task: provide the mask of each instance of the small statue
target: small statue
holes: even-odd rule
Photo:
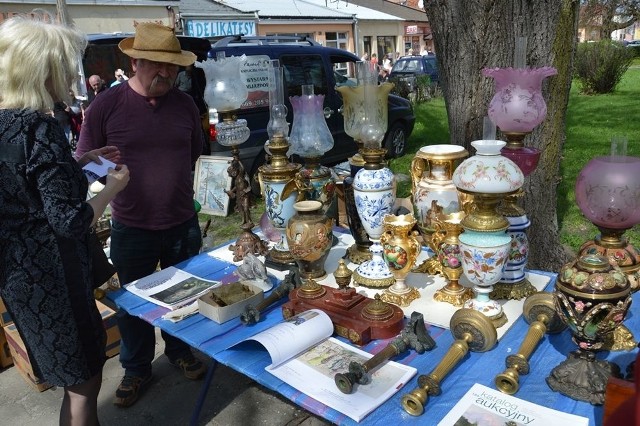
[[[235,211],[241,214],[243,219],[242,228],[245,229],[250,229],[254,227],[253,223],[250,216],[250,209],[254,206],[254,202],[251,196],[251,188],[245,174],[244,168],[239,160],[234,159],[228,168],[227,171],[229,175],[233,179],[232,188],[224,192],[231,198],[235,198],[236,202]]]
[[[246,253],[243,259],[243,263],[237,267],[236,271],[234,271],[234,275],[238,276],[242,280],[250,283],[260,288],[265,292],[271,290],[272,285],[268,276],[266,266],[252,253]]]

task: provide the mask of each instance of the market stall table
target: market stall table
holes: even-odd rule
[[[271,306],[261,316],[261,322],[251,326],[244,326],[238,318],[219,324],[199,314],[194,315],[176,323],[161,318],[168,311],[124,290],[119,290],[108,295],[118,306],[184,341],[213,359],[245,375],[266,387],[281,394],[303,408],[336,424],[358,424],[347,416],[316,401],[268,373],[265,369],[271,362],[269,355],[265,349],[255,342],[242,342],[247,338],[282,321],[281,306],[286,298]],[[517,351],[528,329],[528,323],[520,315],[510,319],[511,323],[507,331],[503,333],[494,349],[484,353],[469,352],[442,382],[442,395],[431,397],[422,416],[414,417],[405,412],[400,401],[403,395],[417,387],[417,375],[427,374],[438,364],[455,339],[450,332],[441,326],[429,325],[429,331],[438,346],[423,356],[411,351],[393,360],[416,367],[419,373],[392,397],[360,422],[365,425],[386,425],[401,421],[410,424],[437,424],[474,383],[480,383],[495,389],[494,378],[505,369],[505,357]],[[567,354],[576,349],[569,330],[553,335],[545,335],[530,359],[531,373],[520,377],[520,389],[516,397],[554,409],[587,417],[590,425],[602,425],[603,408],[571,399],[553,391],[547,386],[545,379],[553,368],[565,359]],[[195,275],[212,280],[230,280],[237,265],[224,259],[229,247],[221,246],[211,251],[198,255],[175,266]],[[598,355],[617,363],[623,372],[635,356],[634,352],[603,352]],[[200,409],[216,365],[212,363],[191,419],[191,424],[197,424]],[[555,274],[539,271],[529,271],[530,277],[546,278],[544,290],[551,291],[555,282]],[[365,351],[374,354],[383,349],[391,339],[373,341],[362,347]],[[636,336],[640,327],[640,319],[630,311],[625,324]],[[336,269],[337,259],[327,261],[327,271],[330,275]],[[442,286],[445,282],[439,277],[430,281],[426,287]],[[286,272],[268,270],[275,277],[280,280]],[[431,301],[424,306],[431,306],[442,303]]]

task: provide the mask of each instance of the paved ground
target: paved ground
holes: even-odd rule
[[[203,381],[189,381],[162,355],[163,343],[157,332],[156,358],[153,363],[154,379],[142,397],[134,406],[124,409],[112,405],[113,396],[122,376],[123,371],[116,357],[108,360],[103,373],[103,382],[99,400],[99,417],[102,426],[177,426],[188,425],[198,398]],[[222,365],[218,365],[199,418],[197,424],[213,426],[224,425],[286,425],[321,426],[330,424],[293,404],[274,393],[267,390],[250,379]],[[39,393],[26,383],[14,366],[0,371],[0,424],[8,426],[53,426],[58,424],[58,416],[62,393],[61,389],[52,389]],[[206,360],[206,355],[198,354],[201,359]]]

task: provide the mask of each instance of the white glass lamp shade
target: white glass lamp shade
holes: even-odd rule
[[[195,61],[195,67],[203,69],[206,79],[206,85],[204,95],[205,100],[210,108],[214,108],[219,112],[238,110],[246,100],[248,95],[248,90],[244,79],[240,71],[241,67],[246,60],[246,56],[243,55],[238,57],[234,56],[215,59],[208,59],[202,62]]]
[[[524,181],[524,175],[517,165],[511,160],[499,154],[507,142],[496,140],[478,140],[470,143],[477,151],[476,155],[466,159],[457,167],[453,174],[452,181],[457,188],[465,191],[474,193],[497,194],[514,192],[522,186]]]

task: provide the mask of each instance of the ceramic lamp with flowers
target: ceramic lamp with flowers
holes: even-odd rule
[[[468,215],[462,220],[461,224],[465,231],[459,237],[464,275],[474,286],[476,297],[466,302],[465,307],[477,310],[489,317],[497,328],[505,324],[507,320],[500,304],[489,297],[494,284],[500,280],[507,261],[512,238],[505,232],[509,226],[507,219],[496,211],[496,207],[505,196],[514,193],[522,186],[524,177],[517,165],[512,161],[501,155],[500,151],[506,143],[498,140],[478,140],[470,143],[476,150],[476,154],[462,162],[453,174],[453,182],[459,190],[473,195],[473,207]]]

